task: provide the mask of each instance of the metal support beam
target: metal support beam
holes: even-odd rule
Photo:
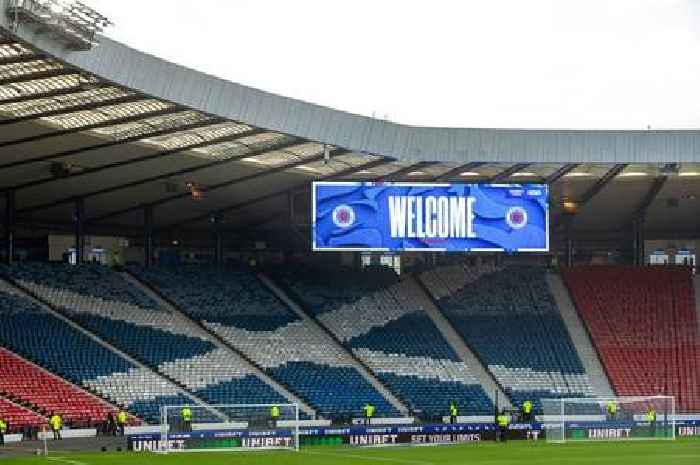
[[[566,164],[561,167],[555,171],[545,178],[544,182],[548,185],[552,185],[561,178],[578,167],[580,165],[577,163],[569,163],[571,164]]]
[[[574,250],[573,227],[573,216],[568,215],[565,221],[565,240],[566,248],[565,261],[567,267],[572,267],[574,263]]]
[[[35,135],[12,140],[6,141],[0,143],[0,148],[4,148],[25,143],[35,142],[56,137],[60,137],[76,133],[104,127],[106,127],[133,122],[144,119],[162,116],[183,111],[183,108],[177,106],[169,107],[169,108],[146,112],[130,116],[122,117],[78,127],[60,130],[48,133]]]
[[[633,263],[637,266],[642,266],[646,263],[645,250],[645,240],[646,218],[648,209],[656,198],[668,179],[667,175],[662,175],[656,177],[653,181],[648,191],[635,211],[631,216],[630,221],[632,225],[633,243]]]
[[[237,178],[206,186],[205,192],[211,192],[220,189],[232,186],[239,183],[245,182],[307,164],[323,159],[323,153],[315,156],[278,166],[273,168]],[[88,220],[88,222],[93,223],[100,222],[107,218],[117,216],[139,209],[143,205],[139,205],[110,212]],[[188,191],[163,198],[147,203],[154,206],[161,205],[173,201],[186,198],[192,195]],[[246,155],[248,158],[250,155]]]
[[[628,166],[627,164],[616,164],[609,170],[602,177],[577,200],[578,207],[579,209],[586,204],[606,186]]]
[[[644,217],[648,209],[656,198],[664,186],[669,177],[665,175],[662,175],[655,178],[651,185],[649,190],[638,207],[637,208],[634,213],[632,219],[639,217]]]
[[[40,71],[28,73],[21,76],[17,76],[4,78],[0,78],[0,85],[4,85],[23,82],[34,80],[47,78],[54,77],[67,74],[74,74],[73,70],[66,68],[60,68],[47,71]]]
[[[632,220],[632,242],[633,258],[632,256],[633,265],[638,266],[642,265],[643,256],[643,252],[641,251],[643,248],[642,230],[644,229],[644,225],[645,219],[643,218],[637,217]]]
[[[41,162],[69,156],[79,155],[83,155],[87,152],[94,150],[122,145],[147,139],[189,130],[220,123],[226,121],[220,118],[213,118],[210,120],[200,121],[182,126],[177,128],[168,127],[168,128],[134,136],[121,139],[113,140],[85,147],[74,149],[34,158],[26,159],[0,164],[0,168],[8,168]]]
[[[401,177],[405,174],[418,170],[422,167],[432,164],[431,162],[421,161],[410,165],[388,174],[377,179],[376,182],[384,182],[399,181]]]
[[[0,66],[17,64],[22,63],[26,63],[41,60],[45,60],[46,56],[42,54],[24,54],[20,55],[0,57]]]
[[[40,92],[25,94],[0,100],[1,105],[25,102],[29,101],[66,95],[73,93],[79,92],[90,89],[95,89],[103,87],[112,87],[116,85],[106,82],[99,81],[101,82],[87,83],[83,83],[81,82],[76,85],[63,88]],[[30,82],[33,80],[20,81],[23,82]],[[76,75],[76,79],[80,79],[75,73],[72,75]]]
[[[147,268],[151,266],[153,261],[153,207],[149,206],[145,206],[144,209],[144,267]]]
[[[84,229],[85,210],[84,205],[84,199],[80,198],[75,201],[75,211],[74,215],[75,229],[75,242],[76,260],[76,264],[80,264],[83,263],[83,257],[85,244]]]
[[[128,95],[124,95],[86,104],[79,104],[65,108],[57,109],[44,112],[26,115],[0,120],[0,126],[5,126],[33,120],[76,112],[96,109],[108,105],[114,105],[132,102],[144,99],[144,96],[135,94]],[[0,105],[5,102],[0,101]]]
[[[294,228],[296,226],[295,221],[295,199],[296,195],[295,191],[290,191],[288,194],[288,216],[290,225]]]
[[[222,215],[216,214],[211,216],[210,220],[213,226],[215,243],[214,246],[214,260],[216,265],[220,267],[223,263],[223,239],[222,222],[223,218]]]
[[[581,197],[576,200],[577,210],[579,211],[609,183],[627,167],[627,164],[616,164],[591,186]],[[560,214],[551,221],[551,230],[554,231],[559,227],[564,214]]]
[[[14,256],[14,243],[15,221],[15,192],[9,189],[5,194],[5,207],[4,226],[5,260],[8,265],[13,263]]]
[[[71,178],[97,173],[103,171],[161,158],[180,153],[185,153],[190,150],[216,144],[227,141],[233,141],[241,137],[249,136],[257,131],[253,131],[246,133],[212,140],[191,145],[183,148],[161,151],[157,153],[131,159],[85,169],[80,172],[67,175],[63,177],[32,181],[14,186],[15,189],[22,189]],[[165,179],[176,176],[192,173],[200,170],[230,163],[271,149],[266,147],[264,150],[254,151],[238,156],[206,163],[193,167],[167,172],[162,172],[156,175],[116,186],[108,187],[85,193],[80,194],[81,197],[87,198],[108,193],[119,190]],[[63,197],[46,203],[24,208],[19,213],[29,212],[53,207],[71,201],[74,197]],[[299,141],[292,141],[289,145],[299,144]]]
[[[644,217],[640,218],[640,222],[639,226],[637,243],[638,241],[638,266],[644,266],[646,263],[646,257],[645,253],[646,249],[645,247],[646,235],[646,214]]]
[[[526,168],[531,164],[529,163],[518,163],[520,164],[515,164],[498,173],[489,180],[490,183],[498,183],[503,181],[507,179],[514,174],[521,171]]]
[[[204,220],[214,214],[223,214],[233,211],[286,194],[290,191],[294,191],[303,188],[309,184],[310,180],[308,180],[291,187],[282,189],[257,197],[225,207],[214,210],[174,223],[160,227],[159,229],[172,229],[184,225]],[[314,181],[326,181],[336,179],[341,179],[358,171],[366,170],[387,163],[387,159],[379,159],[357,166],[315,179]]]
[[[448,181],[457,176],[463,172],[468,172],[473,170],[485,164],[484,162],[471,162],[459,166],[448,171],[433,179],[434,182],[444,181]]]

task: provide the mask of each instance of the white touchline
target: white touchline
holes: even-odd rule
[[[73,465],[88,465],[87,463],[74,460],[72,460],[62,457],[47,457],[48,460],[53,461],[70,464]]]
[[[313,451],[306,451],[302,450],[301,453],[326,456],[333,457],[343,457],[356,458],[364,460],[397,463],[409,464],[418,465],[436,465],[432,462],[422,461],[401,459],[386,457],[381,457],[362,455],[356,454],[334,453],[328,453]]]

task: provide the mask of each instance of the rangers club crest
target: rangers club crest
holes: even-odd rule
[[[527,213],[523,207],[515,206],[508,209],[505,219],[508,225],[513,229],[521,229],[527,225]]]
[[[332,213],[332,219],[335,226],[342,228],[346,228],[350,227],[354,224],[355,220],[355,213],[353,208],[346,204],[342,204],[335,207]]]

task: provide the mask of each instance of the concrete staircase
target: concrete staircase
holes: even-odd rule
[[[223,350],[232,358],[245,365],[263,381],[279,394],[288,399],[290,403],[297,403],[300,410],[315,418],[316,413],[308,404],[274,380],[258,367],[243,357],[236,351],[218,337],[193,320],[176,306],[164,298],[156,292],[149,286],[141,281],[130,273],[122,273],[123,278],[132,285],[140,289],[160,306],[166,309],[170,312],[184,324],[190,328],[192,335],[202,337],[209,341],[218,348]]]
[[[257,276],[263,284],[301,318],[326,336],[328,340],[328,344],[339,346],[346,357],[346,361],[350,364],[395,408],[404,415],[408,415],[409,409],[371,373],[367,367],[363,364],[341,344],[335,338],[328,329],[323,326],[315,319],[311,317],[273,281],[269,277],[262,273]]]
[[[580,318],[568,291],[560,275],[556,274],[548,274],[546,279],[557,306],[581,361],[590,380],[595,395],[599,397],[611,397],[615,395],[604,369],[583,322]]]
[[[498,392],[498,399],[499,407],[504,407],[511,408],[512,406],[508,398],[493,377],[477,358],[451,324],[435,304],[433,300],[427,293],[423,285],[413,275],[403,278],[411,281],[422,296],[419,305],[424,309],[435,325],[440,331],[445,339],[457,354],[462,361],[468,366],[472,374],[476,377],[491,401],[495,403],[496,392]]]
[[[88,337],[139,368],[148,371],[165,382],[172,384],[177,388],[178,392],[192,401],[194,405],[203,405],[213,414],[222,419],[227,418],[224,414],[208,406],[204,400],[184,389],[172,380],[142,363],[136,359],[76,323],[42,299],[38,298],[34,293],[20,285],[20,284],[0,279],[0,290],[26,298],[53,316],[82,333]]]

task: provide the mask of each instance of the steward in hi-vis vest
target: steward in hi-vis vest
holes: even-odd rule
[[[522,405],[521,411],[522,415],[522,418],[524,422],[531,422],[532,420],[533,404],[530,400],[526,400]]]
[[[119,434],[119,435],[124,436],[125,432],[125,427],[128,419],[128,415],[127,412],[122,409],[117,413],[117,426]]]
[[[606,409],[607,419],[609,420],[613,420],[616,418],[617,414],[617,403],[614,401],[608,401],[606,405]]]
[[[49,420],[49,424],[53,433],[53,439],[58,440],[62,439],[61,437],[62,419],[60,415],[52,413]]]
[[[192,430],[191,423],[192,425],[192,412],[188,405],[182,408],[181,413],[181,417],[183,428],[183,430],[188,432]]]
[[[449,408],[450,414],[450,423],[452,424],[456,423],[459,412],[456,402],[452,401],[450,404]]]
[[[497,423],[499,435],[499,439],[501,442],[505,442],[507,438],[506,439],[506,434],[508,430],[508,426],[510,422],[510,417],[506,413],[504,409],[497,417]]]
[[[0,445],[4,445],[4,436],[7,430],[8,426],[6,422],[1,418],[0,419]]]
[[[369,425],[371,422],[372,417],[374,416],[375,408],[373,404],[369,403],[368,403],[363,406],[363,411],[364,415],[365,425]]]
[[[279,406],[275,405],[273,405],[270,409],[270,419],[271,427],[276,427],[281,413],[280,408]]]

